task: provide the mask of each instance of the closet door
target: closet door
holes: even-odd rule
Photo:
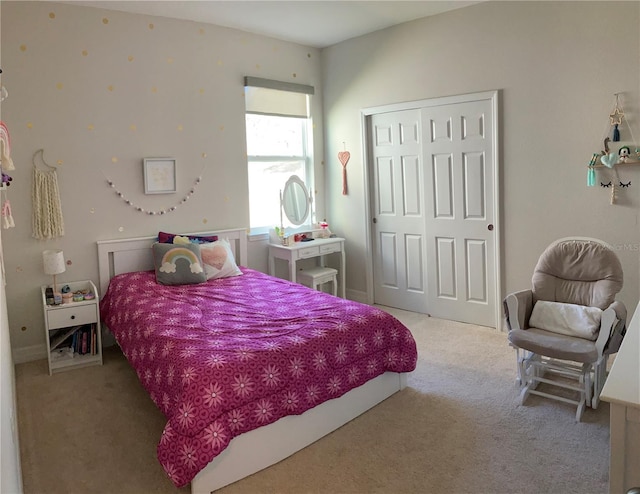
[[[426,250],[428,278],[427,303],[431,315],[436,317],[495,327],[496,284],[494,209],[494,171],[492,105],[490,99],[438,106],[422,109],[423,146],[426,205]]]
[[[426,312],[426,279],[424,236],[425,222],[424,214],[423,179],[420,109],[372,115],[370,123],[370,138],[373,173],[373,215],[374,297],[376,303],[418,312]]]

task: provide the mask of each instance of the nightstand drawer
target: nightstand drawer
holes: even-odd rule
[[[48,330],[50,330],[65,327],[93,323],[97,322],[96,303],[91,303],[93,304],[66,307],[47,311]]]
[[[335,252],[339,252],[342,250],[339,242],[338,242],[326,245],[321,245],[320,248],[320,254],[327,254]]]
[[[315,247],[300,248],[298,252],[299,258],[303,259],[311,257],[314,257],[319,255],[319,249],[317,246]]]

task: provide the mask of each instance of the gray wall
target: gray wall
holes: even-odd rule
[[[625,286],[620,296],[632,314],[638,300],[640,236],[637,211],[640,204],[640,166],[620,170],[620,179],[633,185],[621,191],[618,205],[609,205],[609,190],[586,187],[586,167],[593,153],[602,149],[615,94],[619,91],[636,139],[640,139],[639,104],[640,76],[640,2],[487,2],[397,26],[332,46],[322,51],[326,146],[327,220],[347,241],[347,282],[351,294],[366,291],[365,190],[360,113],[363,108],[497,89],[501,91],[501,133],[502,267],[504,293],[530,287],[531,273],[541,252],[553,239],[573,235],[597,237],[615,245],[625,270]],[[344,146],[352,153],[348,168],[349,195],[341,195],[341,167],[336,155]],[[623,140],[630,135],[623,126]]]

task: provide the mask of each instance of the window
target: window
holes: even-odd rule
[[[280,193],[288,179],[293,175],[300,177],[311,191],[313,173],[312,169],[311,120],[309,113],[309,96],[313,91],[312,87],[246,77],[245,81],[246,107],[246,121],[250,214],[250,227],[252,233],[263,233],[281,224]],[[290,226],[283,215],[282,220],[285,227]],[[307,224],[312,220],[309,216]]]

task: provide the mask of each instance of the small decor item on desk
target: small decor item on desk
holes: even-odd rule
[[[89,290],[83,290],[83,296],[84,300],[93,300],[95,297],[95,295]]]
[[[64,285],[61,289],[62,294],[61,292],[62,303],[65,304],[71,303],[73,300],[73,293],[71,293],[71,289],[70,289],[69,285]]]
[[[54,305],[54,300],[55,302],[53,290],[50,286],[45,289],[45,294],[46,304],[49,305]]]
[[[84,300],[84,294],[80,291],[78,291],[73,293],[73,302],[80,302]]]

